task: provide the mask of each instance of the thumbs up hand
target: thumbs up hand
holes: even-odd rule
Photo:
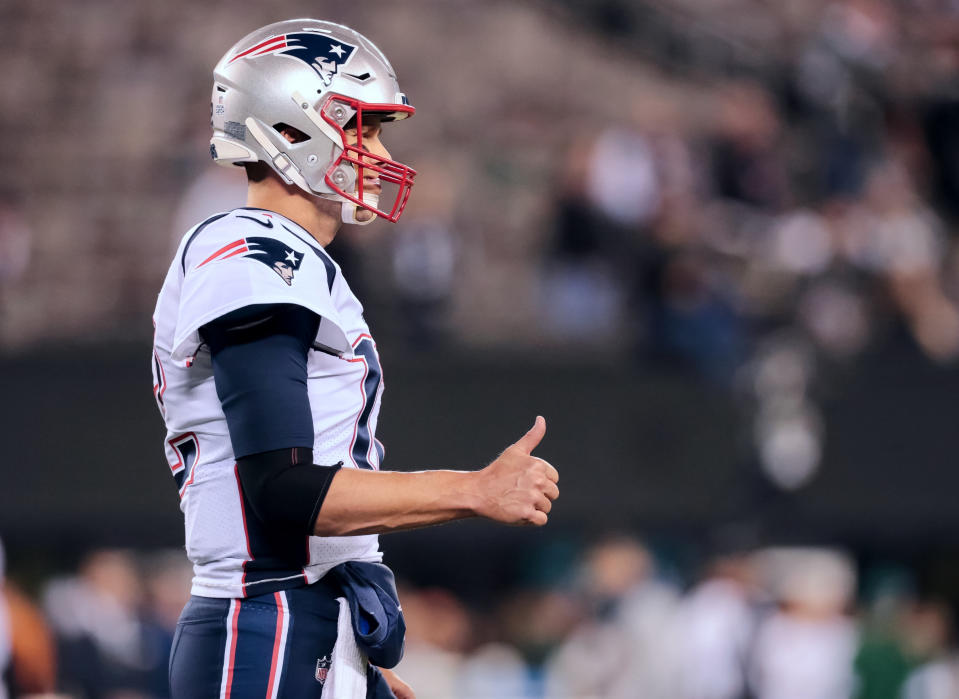
[[[476,473],[478,486],[478,499],[477,514],[505,524],[542,526],[547,522],[552,503],[558,496],[558,473],[554,467],[540,458],[532,456],[532,452],[544,437],[546,429],[545,419],[538,415],[532,428],[488,466]]]

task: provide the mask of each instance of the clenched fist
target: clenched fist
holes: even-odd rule
[[[488,466],[475,474],[480,504],[476,514],[507,524],[541,526],[546,524],[552,503],[559,495],[557,470],[545,460],[532,456],[532,452],[542,439],[546,431],[545,419],[538,415],[532,428]]]

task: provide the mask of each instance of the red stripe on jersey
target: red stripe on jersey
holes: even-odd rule
[[[356,340],[352,343],[351,347],[355,349],[360,342],[364,339],[369,339],[373,344],[373,338],[368,333],[364,333],[359,335]],[[375,342],[374,345],[375,347]]]
[[[195,267],[199,268],[203,266],[216,258],[220,255],[240,245],[245,245],[245,239],[239,239],[223,247],[209,256],[208,258]]]
[[[231,59],[229,63],[230,63],[270,44],[281,42],[285,43],[286,35],[281,35],[267,40],[238,54]]]

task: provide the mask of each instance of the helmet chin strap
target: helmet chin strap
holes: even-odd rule
[[[351,201],[343,200],[341,204],[341,218],[344,223],[356,225],[367,225],[373,222],[378,217],[374,214],[367,220],[358,220],[357,215],[358,211],[363,209]],[[378,195],[366,195],[369,204],[374,207],[378,207]]]

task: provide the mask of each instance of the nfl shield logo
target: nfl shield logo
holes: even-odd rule
[[[330,666],[330,661],[328,656],[323,656],[317,660],[315,674],[315,678],[319,683],[324,684],[327,678]]]

